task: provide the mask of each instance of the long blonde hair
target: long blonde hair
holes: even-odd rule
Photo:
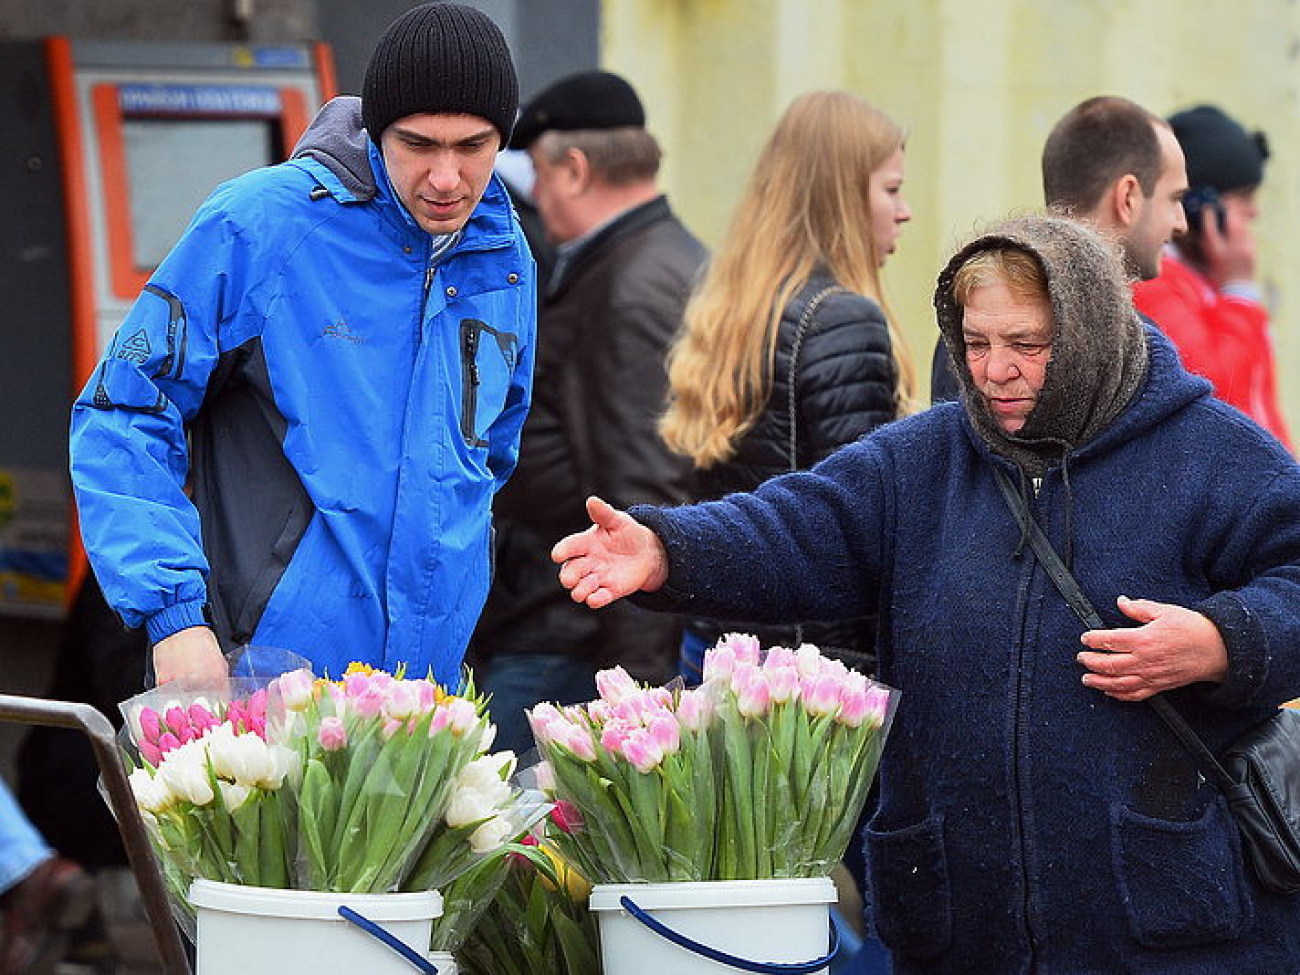
[[[824,265],[837,282],[878,302],[891,321],[889,329],[899,379],[896,397],[901,412],[915,389],[915,368],[881,294],[870,210],[870,175],[904,145],[904,131],[886,115],[856,96],[839,90],[803,94],[789,106],[764,147],[722,244],[686,310],[684,326],[669,355],[669,407],[659,426],[667,446],[705,468],[730,457],[740,436],[755,423],[769,398],[775,348],[782,311],[819,265]]]

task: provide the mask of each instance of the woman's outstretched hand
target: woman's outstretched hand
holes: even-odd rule
[[[554,546],[551,554],[554,561],[561,564],[559,579],[576,601],[596,610],[636,591],[655,591],[663,586],[668,576],[667,554],[657,535],[625,513],[592,495],[587,500],[585,508],[594,525],[583,532],[566,537]]]

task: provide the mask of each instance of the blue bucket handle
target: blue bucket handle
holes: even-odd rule
[[[830,929],[831,945],[829,953],[822,957],[808,962],[795,963],[756,962],[740,958],[699,943],[672,929],[649,914],[625,895],[620,897],[619,903],[629,914],[653,932],[676,945],[703,957],[739,970],[764,975],[810,975],[828,966],[838,953],[840,945],[838,933],[832,925]]]
[[[365,917],[346,905],[340,905],[336,911],[340,916],[374,937],[399,954],[414,966],[416,970],[427,975],[438,975],[438,969],[430,960],[424,957],[404,942],[375,922]]]

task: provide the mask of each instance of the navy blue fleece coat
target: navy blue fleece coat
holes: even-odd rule
[[[672,565],[667,587],[642,602],[693,614],[769,621],[880,614],[879,677],[903,692],[880,772],[880,805],[865,835],[869,867],[869,916],[894,957],[895,973],[1140,973],[1266,975],[1300,972],[1300,898],[1267,894],[1248,875],[1225,803],[1146,704],[1119,702],[1081,685],[1080,624],[1022,540],[990,469],[1009,463],[989,453],[959,404],[950,403],[881,429],[811,470],[771,480],[755,493],[682,509],[632,509],[663,538]],[[1300,469],[1279,445],[1182,369],[1169,342],[1149,328],[1150,370],[1139,396],[1098,436],[1047,471],[1030,506],[1060,552],[1070,529],[1075,573],[1109,625],[1129,625],[1114,606],[1120,594],[1191,606],[1210,616],[1225,637],[1231,668],[1226,684],[1187,687],[1170,696],[1216,750],[1300,691]]]

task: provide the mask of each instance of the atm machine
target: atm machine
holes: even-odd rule
[[[70,403],[150,274],[186,226],[197,207],[218,183],[248,170],[284,159],[320,105],[335,93],[333,64],[327,46],[86,41],[60,38],[0,42],[0,397],[0,615],[58,617],[83,567],[73,520],[66,447]]]

